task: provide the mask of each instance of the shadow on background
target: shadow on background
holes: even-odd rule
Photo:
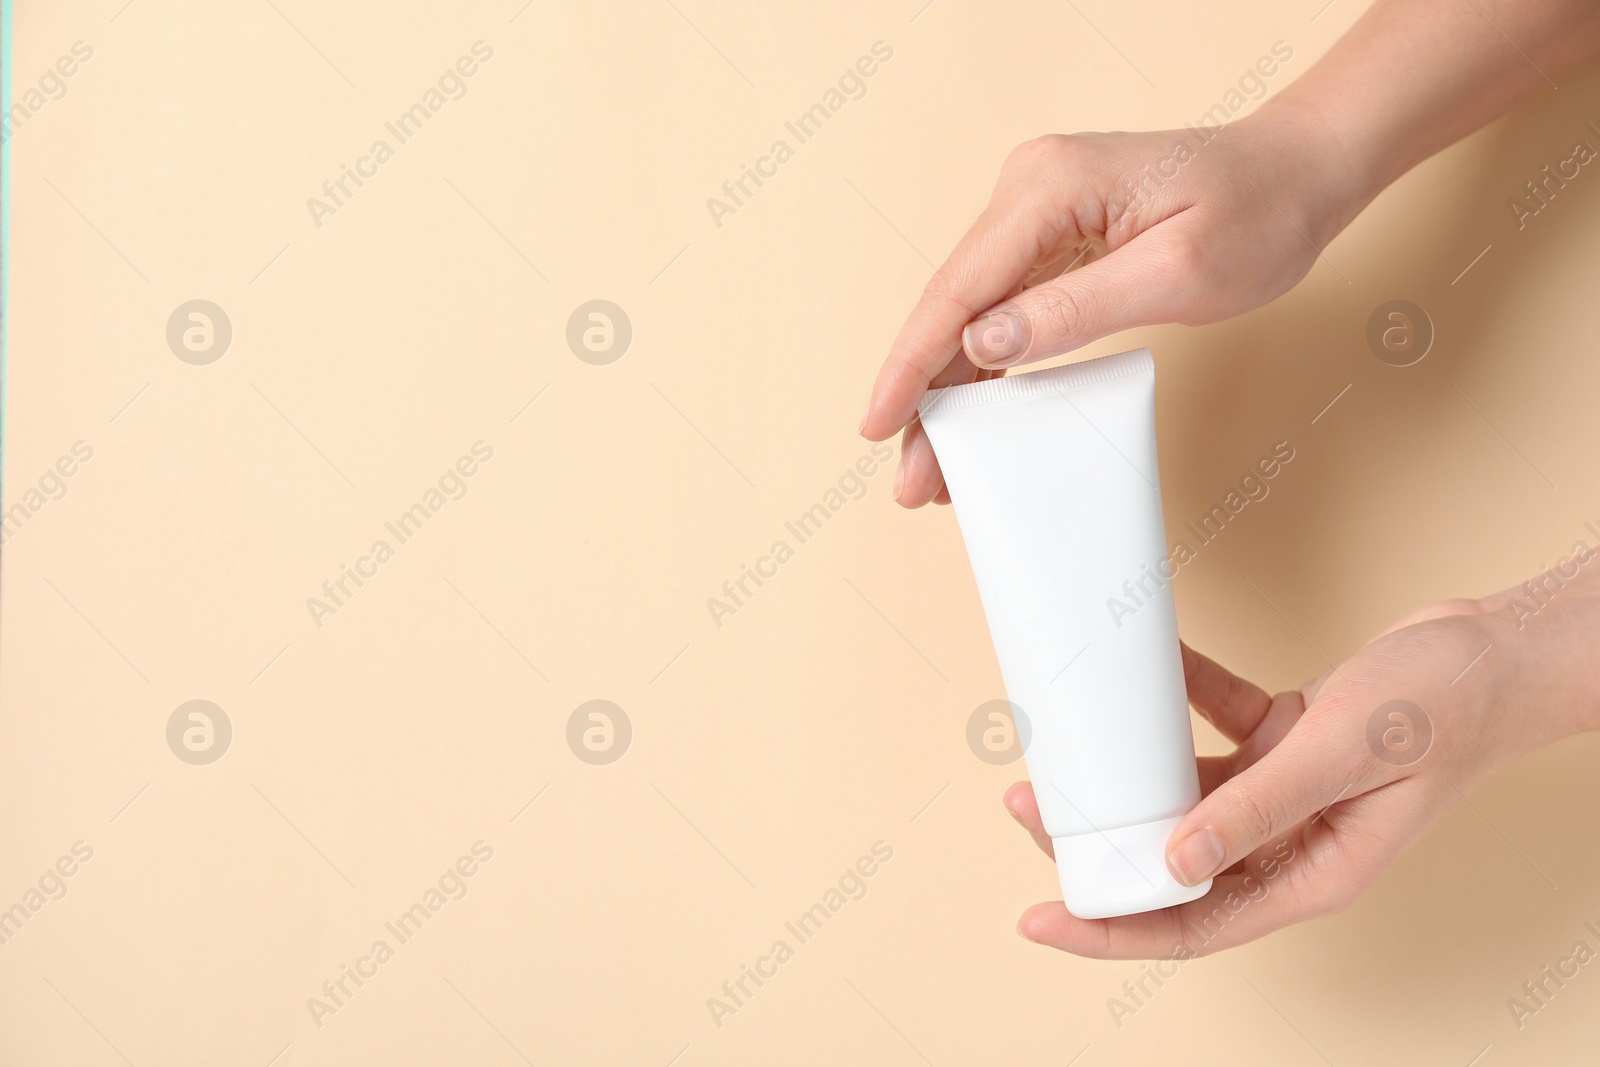
[[[1506,202],[1583,140],[1599,152],[1600,65],[1591,65],[1470,140],[1424,164],[1367,210],[1295,291],[1266,309],[1167,345],[1161,426],[1170,536],[1186,536],[1182,523],[1206,512],[1280,438],[1293,443],[1297,457],[1181,577],[1176,587],[1185,639],[1272,690],[1296,686],[1349,654],[1391,620],[1434,599],[1486,593],[1521,582],[1583,540],[1597,542],[1582,524],[1600,516],[1600,493],[1592,467],[1592,397],[1600,379],[1593,346],[1580,351],[1510,330],[1510,322],[1557,321],[1570,338],[1575,320],[1600,325],[1594,298],[1594,238],[1600,230],[1600,161],[1587,165],[1521,231]],[[1600,811],[1600,781],[1591,774],[1597,741],[1587,737],[1565,741],[1507,767],[1471,795],[1338,924],[1307,937],[1309,978],[1347,1017],[1394,1024],[1429,1013],[1440,969],[1468,963],[1504,980],[1482,991],[1483,1033],[1460,1035],[1464,1062],[1488,1042],[1532,1041],[1514,1028],[1505,1000],[1582,938],[1596,945],[1581,923],[1600,914],[1600,850],[1561,829],[1593,823],[1570,814]],[[1373,308],[1398,297],[1426,308],[1436,333],[1423,361],[1403,369],[1384,364],[1368,349],[1364,331]],[[1569,918],[1570,933],[1546,944],[1552,912]],[[1445,915],[1482,915],[1470,930]],[[1201,749],[1222,752],[1228,745],[1212,733]],[[1278,438],[1261,438],[1263,425],[1278,427]]]

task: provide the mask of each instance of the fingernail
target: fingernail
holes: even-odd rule
[[[897,502],[901,495],[903,487],[905,471],[904,463],[903,462],[897,466],[892,491],[892,498]]]
[[[1203,829],[1188,836],[1169,852],[1169,864],[1178,880],[1185,886],[1194,886],[1212,876],[1220,866],[1224,857],[1224,847],[1219,837],[1209,829]]]
[[[1018,307],[998,309],[967,325],[963,333],[963,346],[970,360],[981,367],[992,368],[1013,365],[1025,356],[1031,343],[1031,329],[1027,319]]]
[[[1008,814],[1020,825],[1026,827],[1026,824],[1020,814],[1008,807],[1006,809]]]
[[[871,405],[869,404],[867,408],[863,413],[861,417],[858,429],[858,433],[864,435],[865,428],[871,413]]]

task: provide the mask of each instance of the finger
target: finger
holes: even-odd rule
[[[904,432],[900,458],[895,477],[894,499],[904,507],[915,508],[927,503],[949,504],[951,498],[943,480],[942,470],[920,419],[914,415]],[[999,377],[1005,372],[980,369],[964,360],[958,360],[935,376],[930,388],[940,388]]]
[[[1044,828],[1031,782],[1023,781],[1014,784],[1004,793],[1003,802],[1008,812],[1030,834],[1038,848],[1054,860],[1053,840]],[[1234,774],[1232,756],[1198,757],[1197,768],[1202,797],[1208,795]]]
[[[1027,273],[1022,281],[1009,296],[1014,296],[1026,289],[1042,283],[1103,256],[1108,249],[1102,239],[1091,235],[1076,241],[1063,240],[1053,254]]]
[[[1186,320],[1202,267],[1192,244],[1181,228],[1168,225],[1144,232],[1108,255],[1027,290],[979,314],[962,332],[962,344],[970,361],[985,368],[1014,367],[1068,352],[1102,337],[1131,327]]]
[[[1075,226],[1080,212],[1053,205],[1061,190],[1049,182],[1012,182],[1003,177],[988,207],[935,274],[891,346],[890,355],[879,372],[860,430],[870,440],[883,440],[909,421],[923,395],[944,368],[967,361],[961,359],[963,330],[979,312],[1010,296],[1041,256],[1065,240],[1082,240]]]
[[[901,458],[895,477],[894,499],[903,507],[912,508],[920,507],[934,499],[944,490],[943,476],[931,444],[920,420],[915,418],[904,432],[901,448]]]
[[[1236,764],[1234,753],[1222,756],[1199,756],[1196,761],[1201,797],[1207,796],[1236,773]]]
[[[1060,901],[1037,904],[1024,911],[1017,929],[1024,938],[1080,956],[1098,959],[1161,959],[1181,961],[1240,945],[1297,922],[1335,911],[1368,884],[1343,867],[1348,861],[1326,833],[1299,828],[1254,855],[1244,869],[1218,876],[1206,896],[1174,907],[1132,915],[1092,920],[1074,918]]]
[[[1282,743],[1217,788],[1185,816],[1170,837],[1167,853],[1168,868],[1183,885],[1196,885],[1242,859],[1267,842],[1286,833],[1339,800],[1366,791],[1374,763],[1364,745],[1356,746],[1343,719],[1332,717],[1313,723],[1303,718]]]
[[[1054,859],[1053,840],[1044,829],[1031,782],[1023,781],[1014,784],[1005,792],[1003,802],[1008,811],[1030,834],[1040,849]],[[1234,774],[1233,756],[1197,757],[1197,769],[1202,797],[1208,795]]]
[[[1180,642],[1188,699],[1200,714],[1230,740],[1240,744],[1253,733],[1271,708],[1273,698],[1261,688],[1240,678],[1210,659]]]
[[[1024,781],[1015,783],[1004,794],[1003,803],[1013,818],[1029,832],[1037,846],[1053,860],[1054,856],[1053,841],[1044,829],[1031,783]]]

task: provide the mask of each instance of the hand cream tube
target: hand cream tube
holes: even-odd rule
[[[1046,831],[1053,839],[1065,906],[1076,917],[1089,919],[1151,911],[1204,896],[1212,882],[1185,888],[1166,869],[1165,851],[1170,833],[1200,797],[1165,539],[1154,421],[1154,362],[1147,348],[1076,364],[932,391],[921,403],[920,416],[941,466],[972,566]]]

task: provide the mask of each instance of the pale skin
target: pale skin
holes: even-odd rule
[[[1600,5],[1589,0],[1379,0],[1318,63],[1251,115],[1226,127],[1164,181],[1131,196],[1126,184],[1170,154],[1185,132],[1050,135],[1022,144],[1007,157],[989,205],[931,280],[890,348],[860,425],[871,441],[904,432],[894,494],[903,507],[949,502],[937,461],[914,413],[926,390],[988,378],[1130,328],[1165,323],[1207,325],[1251,310],[1282,295],[1312,269],[1321,250],[1397,177],[1600,54]],[[1186,885],[1217,875],[1208,896],[1177,908],[1105,920],[1076,920],[1057,901],[1029,908],[1018,925],[1024,937],[1077,954],[1102,958],[1142,958],[1215,951],[1350,904],[1477,783],[1524,752],[1600,724],[1600,673],[1592,648],[1600,627],[1600,562],[1575,555],[1569,571],[1538,587],[1431,605],[1398,622],[1301,690],[1271,695],[1184,647],[1190,703],[1238,748],[1232,754],[1198,760],[1203,799],[1171,836],[1167,866]],[[1379,706],[1400,698],[1425,710],[1434,740],[1422,758],[1404,765],[1375,757],[1367,739],[1368,719]],[[1006,807],[1049,854],[1031,786],[1018,782],[1005,795]],[[1252,900],[1224,923],[1198,924],[1230,893]]]

